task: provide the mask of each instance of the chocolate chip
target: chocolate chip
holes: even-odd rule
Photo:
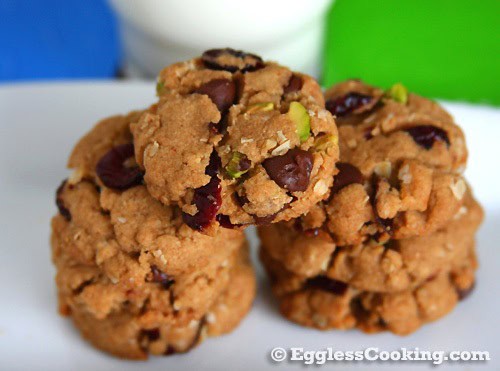
[[[456,289],[459,300],[463,300],[467,298],[474,290],[475,288],[476,282],[473,282],[471,286],[469,288],[465,289]]]
[[[301,90],[301,89],[303,85],[303,81],[301,76],[294,74],[293,74],[290,79],[287,85],[285,86],[284,90],[284,94],[288,94]]]
[[[274,181],[281,187],[293,192],[303,192],[309,187],[310,176],[313,165],[313,156],[308,152],[297,148],[293,148],[283,155],[274,157],[267,159],[263,162],[263,166],[270,178]]]
[[[56,191],[56,205],[58,209],[60,214],[68,221],[71,221],[71,214],[68,208],[66,207],[62,198],[62,193],[67,182],[67,179],[63,181],[62,182]]]
[[[325,291],[332,293],[336,295],[343,295],[347,291],[348,287],[346,283],[336,280],[327,277],[323,275],[320,275],[315,277],[311,278],[306,281],[306,287],[319,289]]]
[[[152,264],[151,268],[152,278],[151,276],[150,282],[158,283],[162,285],[162,287],[166,290],[170,288],[175,281],[162,271],[158,269],[158,267]]]
[[[166,349],[164,353],[162,354],[165,356],[169,356],[177,353],[176,349],[171,345],[169,344]]]
[[[336,193],[345,187],[351,184],[364,184],[364,178],[360,170],[355,166],[349,163],[340,162],[335,165],[339,171],[335,176],[333,186],[331,190],[332,195]]]
[[[264,65],[262,58],[254,54],[247,53],[242,51],[229,48],[223,49],[212,49],[204,52],[201,58],[206,67],[215,70],[225,70],[233,73],[239,71],[243,73],[253,71],[263,67]]]
[[[209,164],[205,170],[205,174],[211,177],[210,181],[205,185],[194,190],[193,202],[198,210],[196,214],[192,215],[184,213],[182,215],[184,222],[190,227],[195,230],[202,231],[210,225],[215,218],[222,202],[220,180],[217,175],[221,166],[221,161],[215,149],[211,154]]]
[[[134,155],[134,147],[132,143],[128,143],[114,147],[105,154],[99,161],[96,166],[96,173],[103,184],[112,189],[124,190],[132,187],[141,184],[143,177],[142,173],[137,165],[127,166],[127,161],[133,159]]]
[[[159,339],[160,337],[160,332],[159,328],[155,328],[153,329],[143,329],[141,332],[141,337],[145,337],[150,341],[155,341]]]
[[[239,195],[236,191],[234,194],[234,197],[237,203],[242,207],[249,202],[248,198],[244,195]]]
[[[359,113],[372,108],[375,98],[371,96],[355,92],[351,92],[343,96],[333,99],[327,100],[326,105],[326,109],[331,112],[334,116],[340,117],[348,115],[352,113]]]
[[[209,97],[217,107],[221,113],[225,113],[231,106],[234,102],[235,99],[236,89],[234,82],[228,79],[216,79],[208,82],[202,85],[193,92],[195,93],[208,95]]]
[[[450,143],[449,138],[447,132],[442,129],[432,125],[421,125],[405,129],[406,132],[410,134],[414,141],[419,145],[423,147],[428,150],[431,149],[436,141],[440,141],[445,143],[449,147]]]

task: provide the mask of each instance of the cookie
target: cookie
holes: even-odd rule
[[[327,108],[335,115],[339,130],[341,156],[330,197],[316,213],[311,213],[303,219],[303,228],[308,230],[324,224],[338,245],[358,244],[370,237],[375,237],[380,241],[407,238],[429,234],[443,227],[461,208],[467,185],[461,174],[465,168],[467,155],[464,135],[448,113],[436,103],[416,95],[407,93],[404,87],[397,85],[386,92],[358,81],[351,80],[335,86],[326,92]]]
[[[273,259],[278,261],[289,271],[305,278],[321,275],[344,282],[359,290],[379,292],[392,292],[412,289],[442,271],[447,271],[454,267],[459,267],[469,254],[474,245],[475,234],[483,218],[483,211],[470,193],[465,195],[464,205],[448,225],[430,235],[399,240],[392,239],[381,245],[373,239],[358,245],[337,247],[330,235],[322,230],[312,230],[304,232],[291,223],[283,222],[258,228],[263,250]]]
[[[474,271],[478,267],[473,248],[461,266],[447,272],[443,271],[410,290],[388,293],[381,293],[359,290],[343,282],[321,275],[304,280],[300,277],[289,272],[277,261],[262,253],[261,257],[270,278],[273,290],[278,297],[281,312],[284,317],[301,325],[323,330],[332,329],[347,329],[358,328],[365,332],[371,333],[387,330],[399,335],[406,335],[415,331],[426,323],[436,320],[451,311],[460,299],[466,297],[474,286]]]
[[[84,338],[97,348],[122,358],[135,359],[145,359],[150,355],[168,355],[187,352],[200,343],[207,337],[219,336],[235,329],[249,310],[255,296],[256,282],[252,268],[248,261],[248,257],[243,254],[232,270],[231,277],[231,283],[219,296],[208,311],[200,319],[191,321],[184,325],[173,325],[154,314],[150,315],[152,309],[148,307],[137,307],[131,303],[101,319],[95,317],[83,307],[76,302],[68,313]]]
[[[185,223],[196,230],[204,231],[217,220],[220,225],[228,227],[275,222],[291,219],[304,213],[313,205],[327,196],[338,157],[338,133],[332,116],[325,108],[321,89],[311,77],[294,72],[273,62],[265,62],[258,56],[230,49],[218,49],[205,52],[201,57],[167,67],[160,74],[158,80],[159,101],[131,125],[137,163],[144,172],[144,180],[150,194],[164,204],[176,204],[182,208]]]
[[[122,253],[118,252],[108,245],[100,243],[99,248],[105,250],[105,254],[115,254],[101,259],[97,258],[95,264],[83,263],[66,254],[69,238],[74,236],[60,215],[53,219],[54,234],[52,238],[53,258],[57,268],[56,282],[58,287],[60,313],[66,313],[74,306],[80,307],[97,319],[103,319],[129,305],[150,309],[150,316],[156,315],[164,321],[177,325],[200,319],[212,305],[217,296],[226,288],[230,281],[230,272],[244,246],[244,242],[223,262],[211,264],[177,276],[169,276],[162,270],[161,266],[151,265]]]

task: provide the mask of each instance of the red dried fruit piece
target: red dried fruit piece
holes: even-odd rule
[[[232,224],[228,215],[220,214],[219,213],[216,217],[217,222],[224,228],[231,229],[233,229],[242,225],[240,224]]]
[[[321,290],[329,292],[336,295],[343,295],[347,291],[348,287],[346,283],[336,280],[327,277],[322,275],[321,275],[311,278],[306,281],[306,287],[312,288],[316,288]]]
[[[209,164],[205,170],[205,174],[211,177],[210,181],[205,185],[199,188],[194,191],[193,201],[198,211],[196,214],[192,215],[185,213],[182,214],[183,220],[188,226],[195,230],[202,231],[210,225],[215,218],[222,202],[220,180],[217,175],[221,166],[221,161],[215,150],[211,153]]]
[[[333,99],[329,99],[326,103],[326,109],[331,112],[334,116],[340,117],[348,115],[352,113],[359,113],[369,108],[373,108],[373,103],[375,98],[371,96],[355,92],[351,92],[343,96]]]
[[[293,74],[290,79],[288,83],[284,88],[283,94],[288,94],[301,90],[301,89],[303,85],[303,81],[301,76],[294,74]]]
[[[339,171],[335,176],[333,186],[331,189],[332,196],[343,188],[351,184],[363,184],[364,180],[364,177],[359,169],[355,166],[349,163],[340,162],[335,165]]]
[[[152,276],[150,280],[150,282],[158,283],[162,285],[162,287],[166,290],[170,288],[173,283],[174,285],[175,281],[165,273],[157,268],[157,266],[153,265],[151,267]]]
[[[193,91],[193,93],[208,95],[209,97],[217,107],[221,114],[225,113],[231,106],[234,102],[236,94],[236,89],[235,85],[233,81],[228,79],[216,79],[208,82],[200,86],[200,87]]]
[[[67,182],[67,179],[63,181],[62,182],[56,191],[56,205],[58,209],[60,214],[68,221],[71,221],[71,214],[68,208],[66,207],[62,198],[62,193]]]
[[[128,143],[114,147],[105,154],[99,161],[96,166],[96,174],[105,186],[113,189],[124,190],[140,184],[142,183],[143,175],[141,171],[137,165],[131,166],[127,166],[127,161],[134,158],[134,147],[132,143]]]
[[[214,49],[208,50],[203,53],[201,58],[206,67],[215,70],[225,70],[233,73],[239,71],[243,73],[253,71],[263,67],[264,65],[262,58],[254,54],[248,53],[242,51],[229,48],[225,48],[223,49]]]
[[[449,138],[447,132],[442,129],[432,125],[421,125],[405,129],[406,132],[410,134],[414,141],[419,145],[423,147],[428,150],[431,149],[436,141],[440,141],[445,143],[449,147],[450,143]]]
[[[255,215],[253,216],[255,224],[258,226],[261,226],[271,224],[276,217],[278,213],[273,214],[262,217],[256,216]]]
[[[283,155],[274,157],[267,159],[263,162],[263,166],[271,179],[276,182],[279,186],[292,192],[303,192],[308,188],[310,180],[310,176],[313,165],[313,156],[308,152],[295,147]]]

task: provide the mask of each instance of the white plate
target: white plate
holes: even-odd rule
[[[451,314],[410,336],[400,337],[391,334],[365,335],[358,331],[336,331],[324,332],[303,328],[286,321],[278,315],[276,306],[259,267],[260,290],[252,311],[237,330],[226,336],[208,340],[188,354],[169,357],[154,357],[145,363],[118,360],[96,350],[82,340],[70,322],[57,314],[53,267],[50,260],[49,237],[49,219],[56,211],[54,204],[54,190],[67,174],[65,163],[72,146],[99,119],[105,116],[145,106],[153,101],[154,85],[142,83],[82,83],[0,86],[0,230],[2,238],[0,280],[0,370],[110,370],[183,369],[206,370],[236,369],[240,370],[300,368],[300,363],[271,363],[269,353],[272,348],[299,346],[309,350],[320,350],[329,346],[343,350],[359,350],[374,346],[384,350],[394,350],[403,347],[430,350],[488,350],[492,360],[486,363],[449,363],[444,366],[462,369],[500,369],[499,313],[500,305],[498,279],[500,251],[497,240],[500,235],[500,110],[483,107],[452,104],[446,104],[466,132],[470,151],[470,159],[467,174],[477,196],[486,209],[487,217],[478,237],[480,267],[477,288],[471,297],[459,305]],[[424,363],[340,363],[335,365],[336,369],[357,367],[398,368],[427,368],[430,364]],[[253,248],[257,245],[254,232],[250,231]]]

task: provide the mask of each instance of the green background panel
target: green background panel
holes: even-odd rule
[[[353,77],[361,78],[367,82],[387,87],[396,82],[403,82],[410,90],[426,96],[454,100],[463,100],[500,105],[500,91],[497,86],[500,82],[500,0],[433,0],[408,1],[400,0],[336,0],[328,14],[326,31],[323,79],[324,86]]]

